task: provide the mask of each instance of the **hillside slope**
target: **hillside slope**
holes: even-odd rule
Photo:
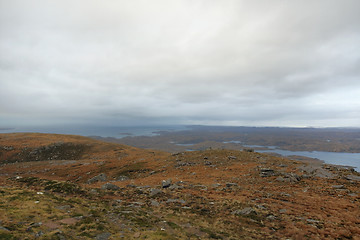
[[[157,151],[140,149],[123,145],[98,141],[80,136],[27,133],[0,134],[0,239],[204,239],[360,239],[360,174],[346,169],[314,163],[298,162],[253,152],[210,149],[202,151],[184,152],[173,154]]]

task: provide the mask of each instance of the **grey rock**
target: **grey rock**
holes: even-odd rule
[[[272,169],[260,169],[260,176],[263,177],[268,177],[276,175],[274,170]]]
[[[106,190],[118,190],[121,188],[116,185],[109,183],[105,183],[107,184],[102,185],[101,189]]]
[[[310,219],[305,220],[309,223],[318,223],[321,221],[312,219]]]
[[[90,184],[97,182],[102,182],[107,180],[107,177],[105,173],[102,173],[98,175],[93,177],[94,178],[89,179],[87,183]]]
[[[236,160],[238,158],[234,156],[228,156],[228,159],[231,160]]]
[[[267,209],[266,206],[262,205],[256,205],[257,208],[262,210],[266,210]]]
[[[162,182],[162,186],[163,188],[167,188],[171,186],[172,180],[170,179],[166,180],[163,180]]]
[[[337,189],[344,189],[344,185],[333,185],[332,188]]]
[[[40,227],[42,224],[42,222],[38,222],[30,224],[30,227]]]
[[[99,234],[96,236],[96,240],[105,240],[110,239],[108,238],[112,235],[110,234],[112,233],[106,232]]]
[[[72,207],[69,205],[65,205],[61,206],[56,206],[55,208],[60,210],[67,211],[71,209]]]
[[[206,161],[205,160],[204,165],[208,166],[212,165],[212,162],[208,161]]]
[[[159,189],[153,188],[150,190],[150,197],[153,197],[163,192]]]
[[[226,187],[230,188],[231,187],[235,187],[239,185],[236,183],[226,183]]]
[[[286,213],[287,211],[287,209],[281,209],[280,208],[279,213]]]
[[[34,235],[36,236],[34,237],[40,237],[45,234],[41,231],[40,231]]]
[[[346,178],[347,180],[360,181],[360,176],[353,175],[350,175],[346,176]]]
[[[281,182],[286,182],[285,178],[284,178],[280,176],[281,177],[278,177],[274,180]]]
[[[125,176],[120,176],[115,179],[118,181],[124,181],[129,179],[129,177]]]
[[[168,203],[179,203],[184,204],[187,202],[185,200],[181,199],[169,199],[165,202]]]
[[[233,211],[232,214],[235,215],[246,215],[257,214],[256,210],[251,207],[246,207],[246,208]]]
[[[176,184],[173,184],[168,188],[172,190],[177,189],[182,189],[185,187],[181,186],[180,186]]]
[[[216,184],[212,184],[211,187],[216,188],[220,187],[222,185],[218,183],[214,183]]]
[[[161,205],[158,203],[160,202],[158,202],[155,200],[151,200],[151,205],[156,207],[157,206]]]

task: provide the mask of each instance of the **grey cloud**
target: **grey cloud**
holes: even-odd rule
[[[9,124],[15,119],[28,119],[51,122],[53,118],[63,121],[83,121],[87,120],[113,122],[152,122],[220,124],[299,125],[323,124],[334,125],[333,116],[342,116],[337,125],[358,125],[360,114],[357,110],[360,85],[359,77],[360,49],[360,2],[355,0],[306,2],[302,1],[181,1],[171,2],[163,0],[139,1],[50,1],[0,0],[0,85],[0,108],[3,124]],[[346,91],[356,92],[349,96]],[[337,102],[331,100],[337,98],[342,100]]]

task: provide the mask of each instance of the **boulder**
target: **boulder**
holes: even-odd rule
[[[106,232],[99,234],[96,236],[96,240],[105,240],[110,239],[108,238],[112,235],[110,234],[112,233]]]
[[[119,190],[120,188],[119,186],[109,183],[105,183],[107,184],[102,185],[101,189],[106,190]]]
[[[118,181],[124,181],[129,179],[129,177],[125,176],[119,176],[115,179]]]
[[[152,197],[161,193],[162,193],[162,191],[158,189],[151,189],[150,192],[150,197]]]
[[[257,214],[256,210],[251,207],[246,207],[246,208],[233,211],[232,214],[235,215],[248,215],[255,214],[255,215]]]
[[[162,182],[162,186],[163,188],[167,188],[171,186],[172,180],[170,179],[166,180],[163,180]]]
[[[90,184],[97,182],[102,182],[107,180],[107,177],[105,173],[102,173],[98,175],[93,177],[94,178],[89,179],[87,183]]]

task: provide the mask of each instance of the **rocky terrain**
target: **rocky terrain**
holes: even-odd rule
[[[318,162],[289,160],[285,158],[257,153],[249,150],[242,151],[210,148],[199,151],[177,152],[170,153],[99,141],[79,136],[29,133],[0,134],[0,239],[96,239],[100,240],[113,239],[360,239],[360,174],[350,169],[327,165]]]

